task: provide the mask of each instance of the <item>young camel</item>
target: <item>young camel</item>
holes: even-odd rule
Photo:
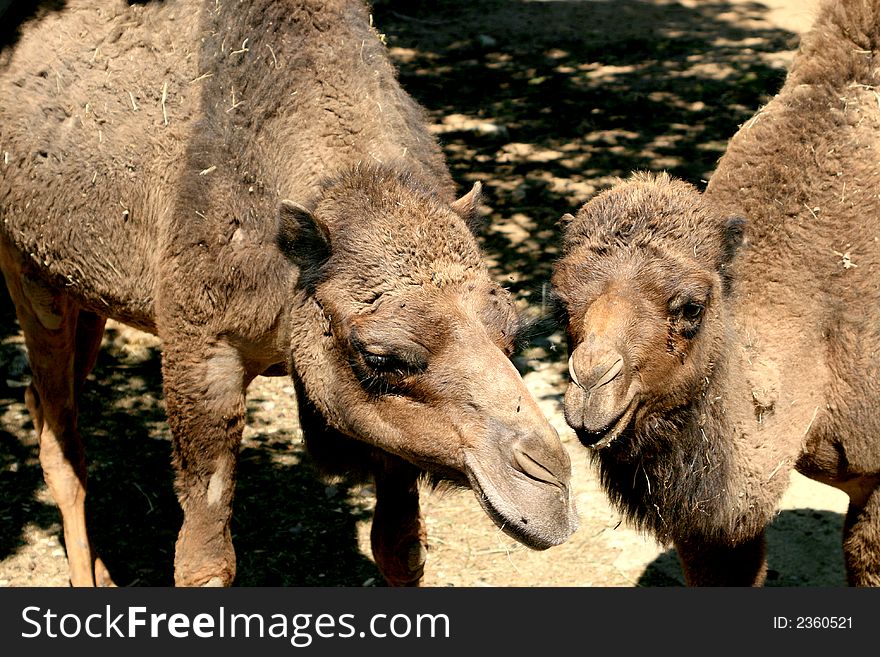
[[[850,495],[842,546],[850,585],[880,585],[880,334],[880,195],[880,112],[876,90],[880,84],[880,0],[825,2],[812,30],[804,38],[781,92],[735,134],[702,196],[693,186],[664,175],[637,174],[598,195],[566,220],[563,255],[554,272],[554,286],[568,314],[571,382],[565,394],[565,417],[590,451],[610,499],[638,526],[675,545],[689,585],[761,585],[766,577],[765,528],[776,512],[792,468]]]
[[[247,386],[259,375],[292,375],[306,441],[316,453],[351,465],[376,479],[372,548],[378,566],[390,585],[416,585],[422,577],[427,543],[417,484],[423,473],[472,487],[483,509],[510,535],[538,550],[563,542],[576,528],[568,454],[509,360],[519,324],[510,297],[491,279],[469,226],[478,213],[480,184],[458,200],[440,149],[426,128],[423,112],[402,90],[364,3],[346,0],[257,0],[245,4],[180,0],[132,4],[121,0],[69,0],[59,11],[41,10],[26,20],[0,60],[0,261],[25,337],[33,374],[26,401],[34,419],[45,478],[61,512],[73,586],[113,583],[91,544],[85,525],[86,461],[76,422],[79,393],[94,362],[108,316],[162,338],[162,374],[183,522],[176,545],[176,585],[229,585],[235,577],[235,556],[229,529]]]

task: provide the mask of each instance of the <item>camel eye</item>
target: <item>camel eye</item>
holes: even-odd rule
[[[681,307],[681,317],[688,322],[695,323],[699,322],[702,316],[704,309],[704,305],[692,302],[688,302]]]
[[[375,395],[407,395],[416,381],[414,377],[427,370],[429,353],[425,348],[414,342],[400,339],[390,340],[388,336],[389,330],[380,331],[386,335],[366,338],[363,333],[353,329],[350,336],[349,366],[364,389]]]
[[[400,349],[392,352],[389,347],[373,347],[369,348],[361,344],[355,343],[355,355],[352,364],[358,372],[367,377],[380,376],[386,378],[404,377],[422,372],[427,366],[427,358],[421,354]]]
[[[403,395],[407,393],[404,388],[406,379],[412,372],[412,367],[403,359],[397,356],[385,353],[378,353],[359,348],[350,361],[351,367],[362,386],[370,393],[376,395]]]
[[[409,366],[399,358],[386,354],[380,354],[368,352],[363,352],[362,357],[365,364],[371,369],[378,373],[385,373],[399,371],[405,371]]]
[[[672,300],[669,306],[670,321],[675,329],[688,339],[693,338],[699,330],[704,313],[705,307],[705,302],[696,301],[691,298],[679,299]]]

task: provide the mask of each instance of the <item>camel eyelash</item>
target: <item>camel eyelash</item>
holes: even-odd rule
[[[389,355],[366,352],[361,354],[366,365],[373,370],[377,372],[396,372],[406,369],[406,365],[400,361],[395,357]]]
[[[427,361],[410,354],[399,354],[387,352],[380,352],[369,350],[358,338],[353,338],[351,343],[352,352],[349,357],[349,365],[363,388],[369,393],[376,396],[393,395],[406,395],[406,389],[405,380],[409,377],[424,371],[427,367]]]
[[[361,352],[353,354],[349,359],[349,365],[363,389],[372,395],[378,396],[389,395],[401,395],[405,393],[397,381],[406,377],[406,372],[398,369],[398,365],[386,356]]]

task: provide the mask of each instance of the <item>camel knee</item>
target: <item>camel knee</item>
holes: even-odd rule
[[[230,525],[231,521],[235,463],[233,454],[221,454],[215,459],[213,470],[208,474],[200,475],[190,471],[183,470],[179,473],[177,486],[184,517],[183,524],[179,533],[175,553],[175,585],[180,586],[229,586],[234,579],[236,570],[236,558],[232,542]]]
[[[185,523],[179,534],[175,551],[174,573],[175,587],[226,587],[231,585],[234,580],[236,572],[236,559],[231,537],[227,532],[221,532],[219,538],[216,532],[206,532],[196,527],[188,527]]]
[[[426,524],[418,506],[383,508],[378,499],[371,529],[371,549],[378,568],[390,586],[419,586],[424,573],[428,548]]]
[[[183,524],[179,533],[175,551],[175,586],[229,586],[235,578],[236,560],[230,529],[234,480],[231,474],[233,465],[221,465],[208,477],[178,477],[178,495],[184,514]],[[225,462],[221,457],[218,464]]]
[[[63,512],[68,508],[75,508],[84,504],[86,484],[86,473],[83,453],[78,441],[59,438],[49,427],[42,427],[39,443],[39,457],[44,479],[54,499]]]
[[[421,532],[407,535],[400,535],[389,542],[372,540],[372,551],[376,564],[389,586],[401,587],[420,586],[427,559],[427,543],[425,535]]]
[[[230,586],[235,578],[236,570],[236,557],[232,540],[230,527],[231,507],[212,511],[203,503],[204,497],[201,504],[193,505],[191,499],[184,504],[184,520],[176,541],[174,567],[175,585],[181,587],[218,586]]]

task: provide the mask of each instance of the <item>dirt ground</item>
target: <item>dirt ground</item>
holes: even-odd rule
[[[594,192],[634,169],[664,169],[702,186],[729,138],[780,86],[799,35],[809,25],[815,0],[716,1],[614,0],[455,0],[425,1],[383,0],[374,4],[374,23],[384,34],[405,88],[428,108],[457,182],[465,189],[477,178],[485,184],[489,227],[482,242],[495,276],[515,293],[525,312],[539,312],[558,244],[558,217],[577,208]],[[425,586],[682,586],[683,580],[674,552],[627,527],[602,494],[585,452],[566,425],[560,410],[566,377],[563,336],[558,332],[539,337],[516,358],[526,381],[570,451],[581,528],[566,544],[541,552],[531,551],[499,532],[467,490],[423,491],[430,546]],[[238,586],[383,586],[370,555],[368,537],[373,499],[371,488],[319,480],[303,453],[291,383],[284,379],[261,379],[249,389],[249,423],[243,442],[233,530],[238,557]],[[173,549],[181,516],[172,490],[169,431],[164,419],[159,367],[160,346],[155,339],[112,323],[84,400],[80,423],[89,452],[89,519],[93,540],[120,586],[164,586],[172,584]],[[3,299],[0,334],[0,586],[64,586],[68,582],[58,514],[43,483],[23,395],[29,376],[25,352],[7,300]],[[779,516],[769,530],[770,586],[841,586],[845,584],[840,538],[846,499],[842,493],[795,475]]]

